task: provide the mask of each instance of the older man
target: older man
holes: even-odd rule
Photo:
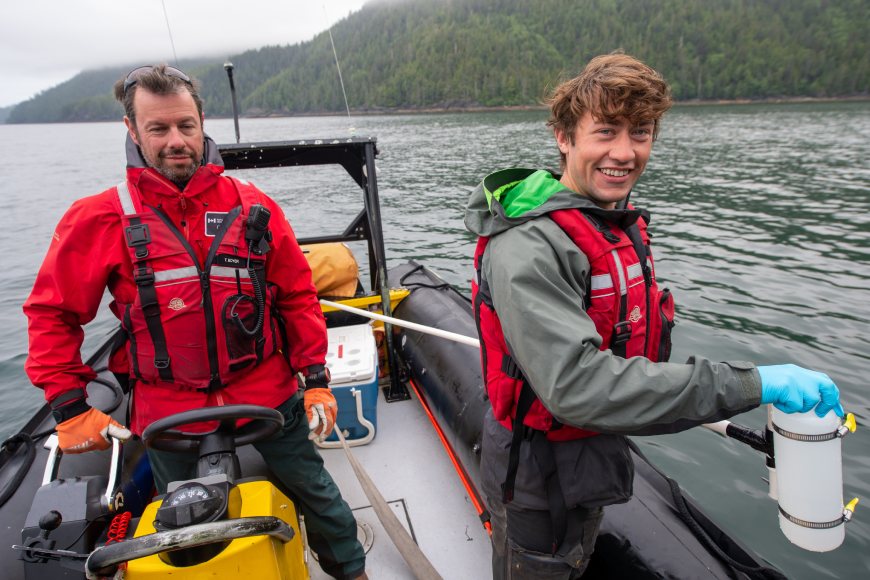
[[[330,435],[337,411],[324,364],[327,347],[326,331],[307,263],[278,204],[252,185],[226,176],[215,145],[203,132],[202,104],[195,82],[177,68],[162,65],[138,67],[115,85],[115,96],[124,106],[127,131],[127,168],[125,181],[99,194],[76,201],[59,223],[24,309],[29,319],[30,348],[26,368],[32,383],[43,390],[56,415],[60,448],[69,454],[108,447],[108,434],[128,438],[131,433],[85,401],[85,386],[96,374],[81,361],[82,325],[94,318],[106,287],[114,299],[110,306],[127,333],[126,362],[115,361],[133,382],[130,430],[138,434],[155,420],[184,410],[230,404],[256,404],[278,409],[285,417],[281,436],[256,445],[282,483],[294,494],[305,517],[309,539],[323,569],[336,578],[365,578],[365,554],[357,539],[356,523],[310,439]],[[159,491],[172,481],[193,477],[196,459],[148,450]],[[304,396],[298,393],[296,369],[306,377]]]

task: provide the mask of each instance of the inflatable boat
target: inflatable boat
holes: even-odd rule
[[[304,518],[297,514],[292,500],[249,443],[270,435],[280,421],[273,410],[250,406],[198,410],[193,416],[175,416],[151,425],[141,437],[103,452],[64,456],[58,449],[50,408],[44,406],[0,449],[0,576],[9,580],[98,577],[153,578],[325,578],[306,542]],[[324,306],[330,338],[329,364],[340,409],[337,433],[320,451],[356,517],[370,578],[485,578],[491,575],[487,511],[478,488],[481,423],[487,406],[476,348]],[[298,240],[307,247],[364,242],[368,267],[351,296],[330,297],[337,303],[474,338],[476,334],[469,299],[423,265],[411,262],[388,269],[381,225],[375,163],[377,144],[373,137],[233,144],[220,147],[225,167],[257,182],[246,170],[332,164],[342,166],[361,189],[363,208],[343,231]],[[773,578],[781,575],[723,531],[635,448],[636,477],[632,501],[608,508],[587,578]],[[193,480],[173,483],[165,496],[155,496],[145,448],[199,450],[202,462],[217,466]],[[87,388],[89,403],[125,422],[129,396],[106,367],[107,358],[124,340],[117,330],[86,361],[99,375]],[[183,432],[183,424],[207,419],[221,420],[215,432],[196,436]],[[236,430],[237,418],[256,419]]]

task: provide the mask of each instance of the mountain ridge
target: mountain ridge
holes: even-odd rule
[[[374,0],[331,27],[352,111],[357,113],[417,110],[539,106],[549,88],[578,71],[592,56],[620,49],[647,62],[666,76],[677,100],[754,100],[850,97],[870,94],[870,42],[861,25],[870,19],[870,5],[862,0],[720,0],[711,4],[698,0],[523,0]],[[266,46],[231,56],[241,112],[245,116],[340,113],[346,110],[327,30],[306,42],[282,46]],[[111,95],[111,84],[133,66],[86,71],[14,107],[8,114],[8,123],[116,120],[123,112]],[[222,58],[184,60],[178,65],[201,81],[205,111],[212,117],[231,116],[232,107]]]

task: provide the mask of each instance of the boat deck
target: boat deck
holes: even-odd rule
[[[485,578],[490,576],[491,551],[489,538],[437,434],[417,398],[387,404],[382,390],[378,389],[376,437],[367,444],[350,449],[398,517],[442,577],[446,579]],[[378,519],[341,448],[320,449],[327,466],[358,521],[361,540],[367,552],[367,568],[370,577],[382,580],[415,578]],[[27,497],[19,501],[10,501],[4,507],[0,535],[7,546],[20,541],[20,531],[33,494],[45,468],[47,453],[39,440],[36,457],[19,489]],[[108,451],[68,457],[61,464],[60,476],[107,471]],[[250,445],[238,449],[244,476],[266,475],[268,471],[262,459]],[[24,578],[24,571],[21,562],[7,554],[9,579]],[[50,429],[54,422],[44,409],[33,421],[34,432]],[[102,406],[109,394],[107,389],[93,388],[92,402]],[[312,559],[309,563],[312,578],[319,580],[329,578]],[[111,382],[111,376],[104,370],[100,378]],[[115,414],[123,421],[121,408]]]
[[[491,550],[489,538],[463,485],[420,403],[413,394],[410,400],[388,403],[384,399],[383,391],[379,391],[377,410],[377,434],[369,444],[351,448],[352,453],[362,465],[385,499],[440,574],[445,579],[484,578],[491,576]],[[370,577],[380,580],[414,578],[412,574],[376,516],[342,449],[322,449],[322,453],[329,471],[337,482],[345,499],[353,510],[362,529],[374,537],[366,558]],[[329,578],[314,564],[312,568],[312,578],[319,579]],[[368,549],[368,540],[364,539],[364,546]]]

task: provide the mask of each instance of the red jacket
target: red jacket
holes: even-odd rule
[[[82,326],[94,318],[106,287],[114,297],[110,307],[119,320],[123,313],[118,304],[132,304],[137,293],[120,215],[116,208],[117,193],[114,186],[103,193],[76,201],[60,221],[23,310],[29,319],[29,353],[24,367],[32,383],[43,390],[48,401],[69,390],[85,387],[95,375],[92,369],[82,363],[80,352],[83,336]],[[269,225],[273,237],[266,268],[266,279],[277,287],[276,306],[286,326],[290,361],[294,370],[325,363],[327,344],[325,324],[311,279],[311,271],[279,206],[264,194],[263,203],[272,215]],[[240,379],[211,394],[167,386],[138,383],[135,389],[130,429],[139,434],[151,422],[174,413],[205,406],[248,403],[276,407],[298,390],[294,373],[282,355],[276,352]],[[160,208],[187,240],[203,265],[212,238],[206,236],[205,212],[227,212],[241,203],[235,186],[229,178],[222,176],[223,166],[211,163],[201,166],[183,191],[150,168],[128,167],[127,178],[139,191],[145,203]]]

